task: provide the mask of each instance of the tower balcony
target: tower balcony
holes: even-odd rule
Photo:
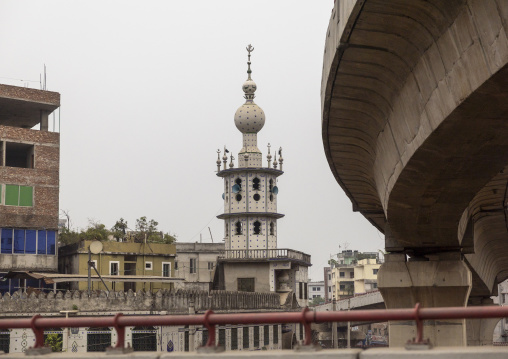
[[[295,262],[307,266],[311,266],[311,255],[295,250],[282,248],[280,249],[259,249],[237,250],[226,250],[220,253],[218,258],[222,261],[236,262],[251,261],[288,261]]]

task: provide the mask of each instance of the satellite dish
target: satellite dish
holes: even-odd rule
[[[225,194],[223,192],[222,197],[223,201],[225,198]]]
[[[276,196],[277,195],[279,191],[277,186],[274,186],[272,189],[272,194],[273,192]]]
[[[237,193],[240,192],[241,188],[238,184],[234,184],[236,185],[233,185],[232,190],[233,193]]]
[[[102,251],[103,247],[103,246],[102,242],[95,240],[90,244],[89,248],[90,252],[94,254],[98,254]]]

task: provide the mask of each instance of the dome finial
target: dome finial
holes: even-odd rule
[[[252,80],[251,78],[251,74],[252,72],[250,67],[251,63],[250,59],[251,53],[252,52],[254,51],[254,47],[250,44],[246,47],[246,49],[248,52],[248,60],[247,65],[248,63],[248,69],[247,71],[248,75],[248,79],[246,80]]]

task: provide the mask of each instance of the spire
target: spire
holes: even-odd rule
[[[247,65],[248,63],[248,69],[247,71],[248,75],[248,79],[246,80],[252,80],[251,78],[251,74],[252,72],[250,66],[251,64],[250,60],[251,52],[255,51],[254,50],[254,46],[253,48],[251,45],[250,43],[246,48],[246,49],[248,52],[248,60]]]

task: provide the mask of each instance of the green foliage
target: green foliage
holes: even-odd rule
[[[90,220],[89,221],[89,227],[83,232],[80,234],[81,239],[90,240],[107,241],[108,237],[111,233],[106,227],[104,224]]]
[[[73,304],[72,309],[73,310],[78,310],[78,306],[75,304]]]
[[[317,297],[312,299],[309,304],[311,306],[315,306],[320,305],[325,303],[325,299],[320,296]]]
[[[328,262],[329,265],[333,268],[338,266],[338,262],[334,259],[330,259]]]
[[[80,241],[80,233],[77,232],[71,229],[66,228],[62,228],[62,230],[59,234],[59,242],[64,244],[66,245],[76,243]]]
[[[126,221],[122,218],[120,218],[111,229],[111,232],[114,238],[118,240],[125,240],[128,227],[127,221]]]
[[[52,351],[55,352],[61,352],[62,350],[62,346],[63,340],[62,335],[58,334],[48,334],[44,342],[45,346],[47,346],[51,347]]]

